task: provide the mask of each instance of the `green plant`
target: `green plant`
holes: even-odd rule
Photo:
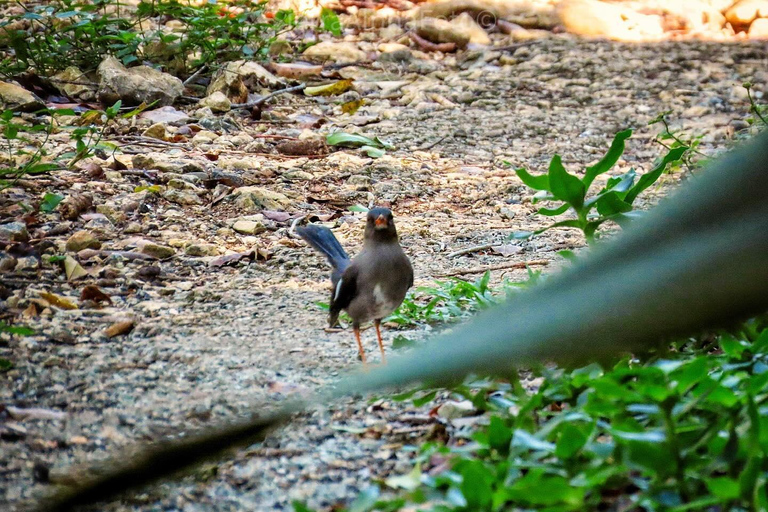
[[[458,429],[446,445],[430,442],[420,445],[412,473],[387,479],[381,485],[397,492],[395,500],[378,500],[366,510],[386,510],[388,505],[429,504],[432,511],[564,510],[723,510],[765,510],[768,505],[768,331],[764,321],[751,321],[735,335],[723,332],[714,342],[700,349],[696,340],[682,340],[672,345],[674,351],[653,355],[643,361],[628,357],[609,365],[592,364],[572,370],[546,366],[535,371],[544,378],[537,389],[527,389],[515,375],[506,380],[471,379],[449,390],[418,390],[393,397],[397,400],[411,400],[416,407],[428,405],[438,393],[469,401],[484,418],[469,429]]]
[[[320,14],[320,20],[322,25],[322,29],[330,33],[336,37],[341,37],[342,33],[342,28],[341,23],[336,13],[331,8],[323,7]]]
[[[750,105],[750,112],[756,116],[757,120],[761,121],[763,126],[768,126],[768,120],[766,117],[768,114],[768,105],[759,105],[755,100],[752,94],[752,84],[749,82],[745,82],[743,85],[747,92],[748,98]],[[755,121],[755,119],[749,117],[748,121],[752,125]]]
[[[335,146],[358,147],[370,157],[375,158],[379,158],[385,154],[385,149],[390,149],[393,147],[376,136],[372,138],[358,134],[342,132],[335,132],[330,134],[326,138],[326,143],[331,146]]]
[[[34,124],[30,126],[13,121],[15,114],[12,110],[5,110],[0,115],[0,125],[5,143],[5,159],[8,165],[0,168],[0,190],[8,187],[26,175],[31,175],[44,173],[60,168],[57,164],[49,162],[43,162],[43,158],[47,155],[46,145],[54,127],[53,116],[49,116],[47,123]],[[34,143],[24,133],[44,133],[44,139],[40,142]],[[32,151],[25,148],[30,145],[36,148]]]
[[[649,172],[640,176],[636,184],[637,173],[633,167],[622,176],[610,178],[602,189],[593,196],[587,197],[588,192],[595,179],[612,168],[624,152],[625,142],[632,134],[632,130],[625,130],[616,135],[607,153],[599,162],[585,170],[584,177],[580,178],[568,172],[563,165],[559,155],[555,155],[550,162],[548,174],[533,176],[524,168],[516,169],[517,176],[529,187],[539,191],[533,198],[533,204],[543,201],[559,201],[563,203],[555,208],[540,208],[537,213],[548,216],[558,216],[570,210],[577,218],[560,221],[534,232],[515,233],[514,237],[523,238],[538,234],[556,227],[580,228],[589,244],[596,240],[598,228],[606,222],[611,221],[620,225],[630,222],[636,214],[633,210],[633,204],[638,195],[657,181],[669,163],[677,161],[690,149],[686,146],[670,149],[657,165]]]
[[[671,111],[661,112],[656,118],[649,122],[649,126],[660,123],[663,127],[662,131],[656,136],[654,140],[669,151],[685,148],[685,151],[681,155],[679,160],[670,162],[669,167],[670,172],[673,172],[684,166],[690,173],[705,163],[706,155],[698,149],[703,139],[703,135],[690,135],[672,130],[668,118]]]
[[[264,18],[263,5],[239,0],[225,5],[207,2],[198,7],[175,2],[140,2],[135,13],[122,15],[120,3],[109,0],[90,2],[78,0],[58,0],[38,5],[26,5],[24,14],[5,17],[0,23],[1,45],[11,50],[0,62],[0,74],[12,77],[32,67],[41,75],[49,76],[70,65],[84,71],[94,70],[106,55],[113,55],[127,65],[146,60],[167,67],[182,74],[206,64],[247,57],[265,57],[269,46],[279,32],[296,23],[294,14],[280,10],[272,21]],[[146,20],[153,17],[180,21],[182,29],[172,32],[161,29],[152,31],[143,29]]]

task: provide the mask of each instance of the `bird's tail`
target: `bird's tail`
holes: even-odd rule
[[[304,227],[297,228],[297,233],[309,244],[324,255],[325,255],[335,271],[342,271],[350,264],[350,258],[332,232],[326,227],[311,224]]]

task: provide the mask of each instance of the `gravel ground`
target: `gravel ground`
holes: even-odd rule
[[[615,132],[630,126],[637,129],[614,175],[634,166],[646,172],[661,150],[652,140],[659,127],[646,124],[663,110],[687,132],[703,136],[701,150],[707,153],[725,148],[749,109],[742,83],[748,80],[761,92],[768,82],[766,44],[665,43],[656,45],[626,45],[555,37],[509,52],[470,52],[429,65],[431,73],[413,73],[414,63],[379,70],[347,69],[361,83],[397,79],[409,82],[389,98],[379,93],[356,117],[366,133],[388,139],[397,149],[374,161],[346,151],[322,159],[262,160],[258,184],[289,197],[287,211],[311,216],[344,211],[349,204],[375,202],[393,207],[404,247],[415,263],[416,285],[432,284],[442,273],[514,261],[547,260],[557,264],[557,251],[584,245],[577,233],[562,230],[528,242],[515,242],[517,253],[506,257],[487,250],[449,259],[450,252],[477,245],[504,242],[511,232],[543,227],[526,189],[503,162],[541,172],[556,152],[572,171],[598,160]],[[206,259],[182,254],[158,263],[162,274],[152,279],[140,280],[143,261],[102,261],[85,267],[113,282],[112,305],[68,311],[48,307],[25,321],[38,332],[26,338],[0,339],[0,356],[12,360],[16,367],[0,375],[0,405],[66,412],[65,419],[15,419],[0,415],[0,509],[15,510],[50,487],[44,480],[65,480],[70,465],[99,460],[131,444],[205,426],[247,413],[251,404],[275,404],[287,395],[331,383],[358,362],[352,332],[325,332],[325,314],[313,303],[326,299],[326,263],[291,234],[289,219],[249,238],[226,230],[240,213],[229,199],[215,205],[177,205],[158,197],[147,214],[118,221],[104,238],[106,247],[133,236],[125,231],[131,220],[139,221],[144,238],[165,243],[176,237],[235,251],[257,245],[269,257],[216,268]],[[450,435],[451,426],[411,406],[365,397],[335,404],[329,411],[309,412],[262,444],[237,453],[230,461],[198,470],[194,474],[92,509],[107,511],[170,511],[291,510],[291,500],[300,499],[322,511],[347,502],[374,479],[409,471],[410,445]],[[75,298],[83,284],[68,284],[63,276],[34,269],[2,276],[3,284],[14,293],[5,309],[23,311],[43,290]],[[66,173],[50,186],[92,191],[103,201],[128,201],[143,178],[129,175],[88,181]],[[199,161],[214,149],[219,162],[248,156],[215,143],[209,148],[147,149],[151,158]],[[346,212],[331,219],[343,244],[354,254],[360,247],[363,216]],[[285,96],[274,109],[276,114],[316,113],[325,100]],[[137,326],[128,334],[107,339],[101,332],[111,321],[131,315]],[[399,333],[418,340],[430,334],[423,329],[385,332],[388,343]],[[379,360],[373,331],[363,333],[372,360]],[[273,133],[295,136],[301,131],[293,125],[275,125]],[[523,280],[524,269],[494,274]],[[246,124],[245,132],[264,131],[265,124]],[[661,192],[652,190],[643,200],[652,204]],[[297,170],[309,174],[309,179],[295,179]],[[77,220],[67,234],[87,221]]]

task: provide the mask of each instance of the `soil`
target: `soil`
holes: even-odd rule
[[[431,64],[437,69],[423,74],[402,66],[382,70],[346,69],[359,83],[405,80],[409,83],[388,97],[372,85],[369,101],[354,117],[365,134],[380,136],[395,147],[376,161],[349,149],[321,158],[254,157],[221,141],[207,146],[157,144],[144,139],[127,150],[202,165],[215,153],[218,165],[241,177],[250,172],[224,167],[226,159],[257,158],[257,184],[289,197],[286,212],[327,220],[352,255],[360,249],[364,214],[347,211],[349,205],[373,203],[392,207],[403,246],[414,262],[417,287],[434,283],[444,272],[502,263],[547,260],[557,267],[559,250],[583,247],[582,237],[571,230],[553,231],[531,241],[508,242],[511,232],[542,228],[549,219],[535,215],[530,192],[514,175],[515,166],[542,173],[556,152],[573,172],[599,159],[617,131],[629,127],[637,129],[612,176],[634,168],[646,172],[663,149],[653,140],[660,126],[646,124],[664,110],[685,133],[703,136],[700,150],[708,155],[727,148],[750,108],[742,82],[751,81],[759,94],[768,82],[765,43],[718,44],[698,42],[627,45],[557,36],[504,52],[468,52]],[[45,290],[76,300],[85,284],[99,284],[113,304],[72,310],[49,307],[24,320],[37,334],[0,340],[0,357],[12,360],[15,368],[0,374],[0,405],[66,412],[66,419],[10,419],[0,420],[0,509],[15,510],[70,474],[72,466],[101,460],[130,445],[208,426],[278,402],[288,395],[331,383],[359,362],[351,331],[326,332],[326,315],[315,303],[327,299],[328,265],[291,232],[294,219],[267,221],[267,230],[248,238],[230,231],[232,220],[245,215],[229,197],[215,204],[181,205],[144,194],[140,200],[148,206],[110,225],[101,241],[106,250],[135,235],[124,232],[131,221],[141,224],[140,237],[166,244],[175,239],[211,244],[224,252],[260,248],[262,257],[222,266],[208,265],[214,257],[188,256],[178,244],[175,257],[160,261],[110,259],[82,262],[96,276],[69,283],[57,267],[3,273],[2,282],[19,299],[11,305],[21,311]],[[433,404],[420,408],[392,402],[383,389],[380,397],[357,397],[302,416],[262,444],[237,453],[228,461],[198,469],[190,475],[93,508],[104,511],[177,511],[291,510],[291,500],[303,500],[321,511],[349,502],[374,480],[409,472],[413,445],[451,435],[453,423],[428,413]],[[97,204],[131,201],[136,186],[152,184],[145,175],[127,173],[96,179],[76,170],[40,180],[53,192],[89,191]],[[329,99],[284,94],[274,99],[270,111],[280,123],[239,118],[243,133],[291,136],[330,130],[329,126],[307,129],[290,122],[296,115],[329,112]],[[507,257],[487,249],[449,259],[451,251],[491,243],[517,245],[520,251]],[[107,339],[103,328],[130,317],[137,325],[127,334]],[[387,344],[398,334],[424,340],[430,327],[409,330],[385,329]],[[88,222],[80,218],[62,235],[48,237],[60,244]],[[363,333],[370,359],[379,361],[372,330]],[[141,280],[140,268],[157,264],[162,272],[155,279]],[[494,278],[525,279],[525,270],[492,273]],[[44,231],[64,222],[54,214],[39,221]],[[657,201],[668,186],[645,194],[645,206]],[[5,197],[23,197],[27,188],[15,187]],[[676,184],[682,173],[665,177],[666,185]],[[349,116],[335,115],[336,127]]]

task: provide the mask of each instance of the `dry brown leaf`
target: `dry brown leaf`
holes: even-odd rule
[[[86,285],[81,292],[80,301],[92,301],[98,303],[104,302],[112,304],[111,298],[101,290],[95,285]]]
[[[92,199],[88,195],[80,194],[74,194],[64,199],[59,206],[58,210],[63,219],[70,220],[76,220],[80,215],[88,210],[92,207]]]
[[[63,263],[64,263],[65,273],[68,281],[73,281],[79,279],[83,277],[88,276],[88,272],[80,265],[78,261],[71,256],[67,255]]]
[[[506,245],[501,245],[492,247],[493,251],[505,257],[508,257],[519,253],[522,251],[522,247],[515,245],[508,244]]]
[[[109,326],[104,332],[105,336],[111,338],[128,333],[132,330],[135,325],[135,323],[133,319],[116,322]]]
[[[74,310],[79,308],[75,303],[68,299],[64,297],[59,296],[49,292],[41,292],[40,296],[52,306],[57,307],[61,309],[68,310]]]
[[[28,319],[37,317],[39,313],[35,304],[34,303],[30,303],[28,307],[21,313],[21,316]]]

